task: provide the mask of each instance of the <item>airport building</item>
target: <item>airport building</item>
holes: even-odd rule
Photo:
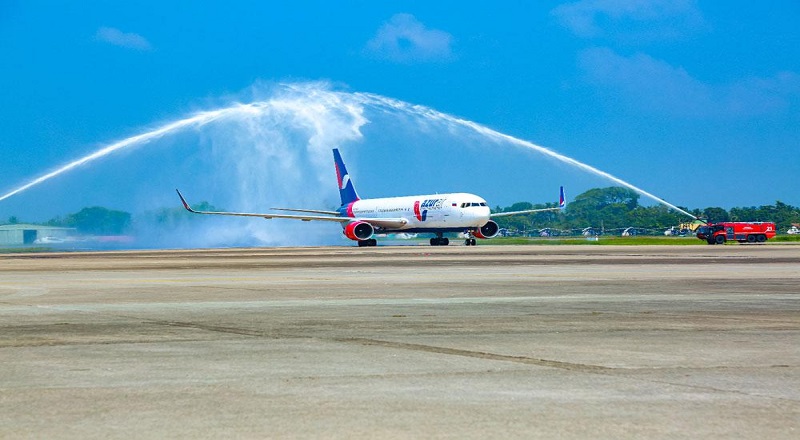
[[[25,224],[12,224],[8,225],[0,225],[0,246],[28,245],[35,244],[57,243],[65,241],[69,237],[75,234],[75,228],[67,228]]]

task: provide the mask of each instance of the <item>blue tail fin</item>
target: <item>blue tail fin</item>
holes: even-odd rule
[[[559,208],[564,209],[566,205],[566,201],[564,191],[564,187],[562,186],[560,187],[559,202]]]
[[[360,200],[357,194],[346,168],[338,149],[333,149],[333,152],[338,184],[342,206],[347,205],[350,203]]]

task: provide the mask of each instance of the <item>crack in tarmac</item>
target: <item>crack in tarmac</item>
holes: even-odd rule
[[[149,321],[150,323],[174,327],[193,328],[202,330],[274,339],[313,339],[325,341],[332,341],[342,343],[354,343],[369,346],[375,346],[458,356],[490,360],[520,363],[524,364],[555,368],[566,370],[597,373],[616,370],[616,368],[584,364],[580,364],[521,356],[514,356],[485,352],[418,344],[398,342],[366,338],[325,337],[269,333],[257,330],[234,327],[208,325],[189,322],[175,321]]]
[[[441,354],[499,361],[520,363],[524,364],[555,368],[572,371],[588,372],[592,373],[612,371],[617,369],[610,367],[606,367],[597,365],[581,364],[559,361],[533,358],[525,356],[515,356],[498,354],[494,353],[434,346],[421,344],[407,343],[373,339],[365,338],[333,338],[330,340],[346,343],[357,343],[362,345],[377,346]]]
[[[658,370],[651,368],[619,368],[588,364],[575,363],[523,356],[517,356],[420,344],[398,342],[367,338],[352,337],[348,338],[337,337],[325,338],[299,335],[271,334],[260,331],[230,327],[205,325],[188,322],[164,321],[154,322],[163,325],[202,329],[206,331],[211,331],[274,339],[312,339],[367,346],[372,346],[473,358],[478,359],[506,362],[552,368],[574,372],[604,375],[629,380],[720,393],[728,393],[774,400],[796,404],[798,400],[736,390],[659,380],[632,377],[627,373]],[[716,367],[700,369],[704,371],[711,369],[730,369],[730,367]],[[776,365],[771,368],[785,368],[790,366],[782,365]],[[698,368],[690,368],[686,370],[696,371]],[[673,368],[664,368],[668,370]]]
[[[737,390],[675,382],[671,381],[633,377],[629,374],[641,371],[672,370],[676,368],[620,368],[580,363],[576,363],[524,356],[515,356],[479,351],[411,343],[356,337],[327,337],[283,334],[239,327],[211,325],[185,321],[172,321],[143,319],[133,316],[110,314],[115,317],[138,320],[143,323],[252,337],[274,339],[305,339],[371,346],[455,356],[494,361],[506,362],[550,368],[573,372],[602,375],[622,379],[718,393],[727,393],[760,398],[795,404],[800,401],[783,397],[766,395]],[[174,342],[179,343],[208,341],[202,338],[190,339],[144,340],[88,341],[68,341],[54,342],[42,341],[33,343],[5,346],[0,348],[35,346],[86,345],[135,344]],[[724,366],[698,369],[705,371],[712,369],[731,369]],[[787,365],[775,365],[770,368],[792,368]],[[685,368],[695,372],[698,368]]]

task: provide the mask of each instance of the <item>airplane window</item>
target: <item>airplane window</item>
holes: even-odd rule
[[[474,202],[470,205],[475,206],[479,206],[479,203],[474,203]]]
[[[480,203],[480,206],[486,206],[488,205],[484,202]]]
[[[461,208],[465,208],[468,204],[464,203],[461,203]]]

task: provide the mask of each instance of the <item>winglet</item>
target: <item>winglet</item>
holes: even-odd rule
[[[564,187],[562,186],[560,187],[559,202],[559,207],[560,209],[564,209],[566,205],[566,201],[564,191]]]
[[[178,189],[176,189],[177,194],[178,194],[183,205],[186,210],[193,213],[196,213],[189,205]]]

